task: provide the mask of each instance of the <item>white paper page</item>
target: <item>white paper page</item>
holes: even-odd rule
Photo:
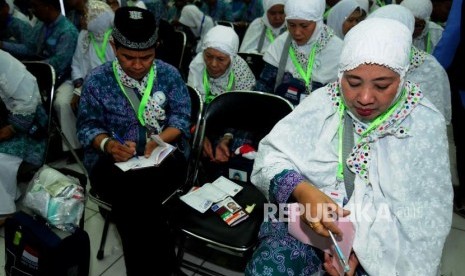
[[[225,176],[221,176],[213,182],[212,185],[223,191],[229,195],[233,197],[239,192],[243,189],[243,187],[224,177]]]
[[[213,202],[200,196],[195,192],[197,191],[193,191],[186,194],[180,197],[180,199],[193,208],[202,213],[203,213],[210,208],[213,203]]]
[[[206,183],[201,187],[193,192],[198,195],[213,202],[218,202],[224,199],[229,195],[216,187],[210,183]]]

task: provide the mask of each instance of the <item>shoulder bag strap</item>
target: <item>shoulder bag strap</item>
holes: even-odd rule
[[[261,52],[263,47],[266,34],[267,27],[265,24],[261,35],[260,38],[257,49],[260,54]]]
[[[281,84],[284,74],[284,72],[287,61],[289,54],[289,50],[292,38],[293,37],[289,34],[286,41],[285,41],[283,49],[278,67],[278,70],[276,78],[275,86],[274,90]]]
[[[344,164],[343,165],[343,170],[344,182],[348,199],[350,199],[354,189],[354,185],[355,175],[348,167],[345,162],[350,154],[352,149],[354,145],[354,140],[353,121],[351,117],[345,112],[344,120],[343,137],[342,152]]]

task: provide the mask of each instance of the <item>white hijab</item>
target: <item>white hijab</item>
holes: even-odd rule
[[[203,41],[202,49],[204,50],[208,48],[213,48],[220,51],[225,54],[229,55],[233,59],[236,55],[238,51],[239,45],[239,38],[235,31],[231,27],[227,27],[222,25],[217,25],[208,31]]]
[[[342,39],[344,38],[343,29],[342,31],[342,26],[344,22],[357,8],[361,8],[360,4],[354,0],[342,0],[332,7],[329,13],[327,20],[327,25],[334,30],[335,34]]]
[[[410,30],[411,34],[413,34],[414,30],[415,19],[413,15],[410,10],[401,5],[394,4],[390,4],[379,8],[369,14],[367,18],[383,18],[392,19],[397,21],[403,24]]]
[[[196,37],[200,37],[203,32],[203,30],[201,34],[202,24],[204,20],[205,22],[204,15],[206,18],[206,15],[195,5],[191,4],[183,7],[179,20],[179,22],[191,28],[192,31]]]
[[[269,9],[276,5],[284,5],[285,7],[286,1],[287,0],[263,0],[262,4],[263,6],[264,13],[262,17],[262,22],[269,28],[270,28],[275,35],[279,35],[279,33],[281,29],[285,24],[285,22],[283,22],[283,24],[277,28],[274,28],[270,23],[268,19],[267,13]]]
[[[433,8],[431,0],[404,0],[399,4],[402,6],[407,8],[411,11],[414,16],[414,17],[422,19],[426,21],[429,21]]]

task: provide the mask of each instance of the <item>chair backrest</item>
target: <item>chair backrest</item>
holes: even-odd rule
[[[213,100],[206,108],[203,120],[202,138],[206,134],[210,135],[221,134],[225,127],[239,129],[254,132],[257,139],[261,140],[265,135],[269,133],[276,123],[292,111],[293,107],[290,102],[279,96],[269,93],[253,91],[233,91],[216,96]]]
[[[254,140],[258,143],[263,137],[269,133],[276,123],[292,111],[293,107],[291,103],[282,97],[268,93],[253,91],[232,91],[217,96],[206,106],[200,127],[199,138],[194,146],[197,151],[197,160],[195,161],[197,166],[201,163],[201,154],[205,137],[214,138],[219,137],[224,134],[224,130],[228,128],[236,129],[250,133],[253,133]],[[200,172],[196,171],[193,183],[197,183]]]
[[[86,177],[89,177],[82,162],[59,126],[57,116],[53,106],[56,82],[56,74],[52,65],[42,61],[22,61],[22,62],[30,73],[36,77],[42,102],[48,116],[47,128],[48,134],[46,149],[45,153],[46,155],[44,159],[46,164],[54,160],[52,149],[57,151],[61,151],[61,142],[55,139],[61,139],[68,147],[74,158]],[[59,146],[59,149],[55,148]]]
[[[184,59],[187,42],[187,38],[185,33],[180,30],[174,30],[171,34],[163,39],[160,43],[157,48],[157,58],[158,58],[172,65],[181,70],[183,65],[183,59]]]
[[[46,145],[44,162],[47,163],[50,158],[50,147],[52,143],[53,135],[53,131],[52,124],[53,120],[52,116],[53,112],[53,102],[55,90],[55,86],[56,76],[54,68],[49,64],[45,62],[41,61],[22,61],[28,71],[36,78],[38,85],[40,93],[42,104],[48,116],[47,126],[47,130],[48,136]]]
[[[234,23],[229,21],[222,20],[218,20],[217,19],[216,24],[219,25],[230,27],[234,29]]]
[[[256,79],[260,79],[260,75],[263,70],[265,63],[263,59],[263,55],[262,54],[254,53],[247,53],[239,52],[238,55],[246,61],[249,67],[252,71]]]

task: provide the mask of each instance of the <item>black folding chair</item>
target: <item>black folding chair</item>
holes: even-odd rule
[[[53,107],[53,103],[55,92],[56,81],[54,68],[48,63],[41,61],[22,61],[22,62],[30,73],[35,76],[38,84],[42,103],[48,116],[47,129],[48,133],[46,151],[45,162],[46,164],[56,160],[56,152],[61,151],[61,148],[57,148],[57,146],[61,146],[60,140],[64,142],[68,147],[73,157],[86,176],[88,176],[84,166],[81,160],[73,148],[64,134],[58,122],[58,118]]]
[[[262,193],[253,185],[249,183],[236,181],[239,185],[243,186],[243,190],[234,197],[235,201],[244,208],[248,205],[255,204],[254,210],[249,214],[249,218],[233,227],[228,226],[215,212],[208,210],[203,214],[195,210],[176,197],[165,205],[171,215],[170,222],[179,236],[178,257],[182,267],[186,268],[202,275],[218,275],[217,273],[183,259],[184,250],[194,253],[199,247],[225,253],[229,256],[237,256],[240,260],[241,266],[244,266],[252,254],[258,242],[258,232],[263,219],[263,212],[266,199]],[[286,100],[273,94],[251,91],[232,91],[218,96],[206,107],[200,128],[200,137],[194,146],[198,151],[196,167],[191,176],[188,176],[189,182],[184,189],[184,193],[193,186],[204,184],[199,182],[202,166],[207,160],[201,157],[201,153],[205,136],[212,140],[223,132],[226,127],[254,132],[257,141],[261,140],[273,127],[277,122],[293,110],[293,106]],[[190,247],[190,244],[195,244],[195,248]]]

